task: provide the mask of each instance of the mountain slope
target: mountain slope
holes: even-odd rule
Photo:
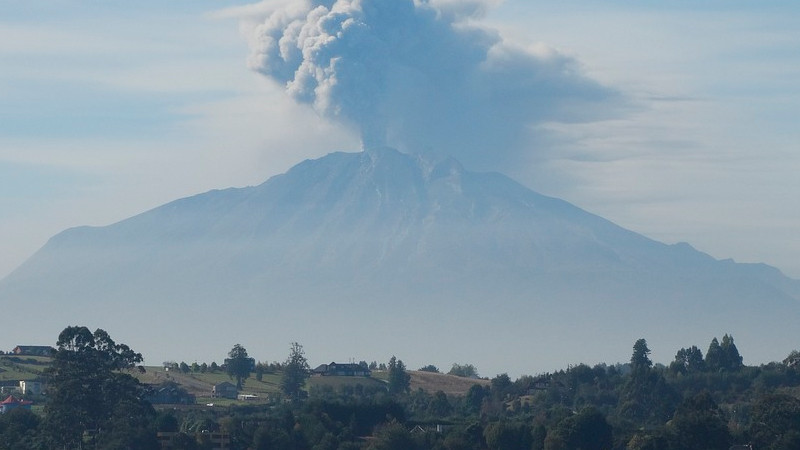
[[[483,362],[498,369],[530,372],[577,361],[626,359],[630,346],[639,336],[663,342],[666,360],[681,346],[703,345],[716,335],[733,333],[741,350],[758,351],[757,359],[784,357],[799,336],[788,333],[799,310],[799,284],[767,266],[718,261],[683,244],[665,245],[624,229],[561,200],[540,195],[499,174],[466,172],[454,159],[434,164],[387,148],[358,153],[336,153],[302,163],[256,187],[214,191],[175,201],[107,227],[80,227],[60,233],[0,285],[0,300],[28,308],[26,314],[59,311],[40,318],[43,330],[15,330],[30,339],[46,330],[52,340],[66,321],[125,331],[137,350],[168,359],[207,359],[210,351],[222,357],[235,342],[242,342],[259,359],[281,359],[286,342],[296,340],[317,348],[323,360],[351,358],[383,360],[395,352],[404,359],[443,366],[459,361]],[[498,348],[516,352],[538,349],[538,354],[509,364]]]

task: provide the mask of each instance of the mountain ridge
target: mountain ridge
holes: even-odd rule
[[[769,266],[720,261],[685,244],[664,245],[558,199],[541,195],[498,173],[469,172],[452,158],[435,162],[384,148],[356,153],[339,152],[303,162],[257,186],[216,190],[177,200],[105,227],[77,227],[58,234],[17,270],[0,282],[0,300],[28,304],[29,313],[69,302],[68,318],[110,322],[134,334],[136,326],[104,315],[100,304],[145,324],[158,310],[166,313],[155,322],[168,328],[171,317],[184,332],[188,321],[212,323],[216,308],[276,318],[274,340],[297,329],[288,325],[307,324],[320,331],[335,333],[334,319],[350,330],[367,329],[378,335],[384,324],[400,318],[406,327],[425,326],[430,336],[395,344],[410,351],[432,342],[451,342],[453,361],[436,361],[445,367],[474,347],[490,365],[499,357],[493,346],[512,338],[522,343],[571,330],[576,336],[567,340],[565,354],[579,356],[593,332],[621,344],[647,334],[673,344],[681,336],[703,336],[683,347],[709,341],[707,334],[734,333],[745,350],[741,337],[757,339],[752,348],[787,340],[787,333],[771,331],[768,336],[750,322],[763,321],[789,327],[800,308],[800,284]],[[229,323],[199,340],[219,340],[235,331],[255,338],[255,333]],[[361,351],[378,351],[377,343],[366,344],[352,331],[337,339]],[[297,334],[322,347],[332,344],[303,328]],[[539,324],[535,330],[525,330],[526,318]],[[466,328],[487,339],[462,336]],[[672,328],[658,322],[674,320]],[[601,352],[599,360],[614,360]],[[237,319],[251,324],[255,317]]]

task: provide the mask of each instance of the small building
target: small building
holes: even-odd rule
[[[152,386],[148,394],[145,398],[152,404],[176,404],[191,405],[196,403],[196,399],[194,395],[190,394],[174,382],[166,382],[156,386]]]
[[[529,385],[528,392],[530,394],[532,394],[536,391],[545,391],[549,389],[551,381],[549,377],[543,376],[536,379]]]
[[[43,389],[42,387],[42,383],[37,381],[22,380],[18,382],[20,390],[23,395],[29,394],[34,395],[40,395]]]
[[[16,346],[12,351],[13,354],[23,356],[43,356],[50,357],[55,350],[53,347],[47,346]]]
[[[312,375],[317,376],[354,376],[369,377],[371,376],[371,372],[368,367],[359,364],[347,363],[340,363],[332,362],[329,364],[323,364],[312,370]]]
[[[220,398],[237,399],[238,393],[237,387],[233,384],[229,382],[223,382],[213,386],[212,391],[212,398]]]
[[[430,432],[443,433],[445,430],[445,426],[441,424],[430,424],[425,426],[417,425],[410,429],[409,432],[412,434],[426,433]]]
[[[0,414],[4,414],[14,409],[21,408],[30,410],[33,402],[28,400],[18,399],[13,396],[10,396],[0,403]]]

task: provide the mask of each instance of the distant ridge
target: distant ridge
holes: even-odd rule
[[[567,363],[622,360],[637,337],[647,337],[656,359],[668,362],[680,346],[706,345],[713,336],[732,333],[747,362],[781,359],[797,345],[800,332],[795,325],[800,313],[800,284],[770,266],[719,261],[684,244],[667,245],[622,228],[559,199],[539,195],[501,174],[469,172],[453,159],[434,162],[386,148],[356,153],[336,153],[304,162],[258,186],[213,191],[175,201],[106,227],[77,227],[60,233],[0,284],[0,300],[22,318],[3,333],[20,341],[53,340],[63,326],[79,323],[108,329],[150,359],[221,359],[234,342],[242,342],[255,357],[265,360],[282,359],[288,341],[301,341],[309,352],[325,352],[325,358],[387,359],[394,353],[412,365],[474,362],[487,375],[494,368],[528,373],[562,367]]]

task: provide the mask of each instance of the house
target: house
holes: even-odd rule
[[[220,398],[237,399],[238,394],[238,390],[234,384],[227,382],[223,382],[213,386],[212,391],[212,398]]]
[[[23,356],[51,356],[55,350],[53,347],[47,346],[16,346],[12,351],[13,354]]]
[[[312,370],[312,375],[317,376],[354,376],[369,377],[371,376],[371,372],[368,367],[362,365],[349,363],[340,363],[332,362],[329,364],[323,364]]]
[[[529,391],[528,389],[529,394],[533,394],[534,391],[545,391],[549,389],[551,380],[547,377],[539,377],[533,381],[533,383],[529,387]]]
[[[190,394],[175,383],[173,382],[165,382],[160,385],[151,387],[151,390],[145,398],[152,404],[181,404],[188,405],[195,404],[196,402],[195,396]]]
[[[27,394],[38,395],[42,394],[42,383],[37,381],[21,380],[19,383],[19,388],[23,395]]]
[[[430,432],[443,433],[445,430],[445,426],[440,424],[430,424],[423,427],[422,425],[416,425],[408,431],[412,434],[426,433]]]
[[[410,431],[411,434],[415,434],[426,433],[426,431],[422,426],[418,425],[415,425]]]
[[[17,399],[13,396],[10,396],[0,403],[0,414],[4,414],[14,409],[21,408],[30,410],[33,403],[32,401]]]

